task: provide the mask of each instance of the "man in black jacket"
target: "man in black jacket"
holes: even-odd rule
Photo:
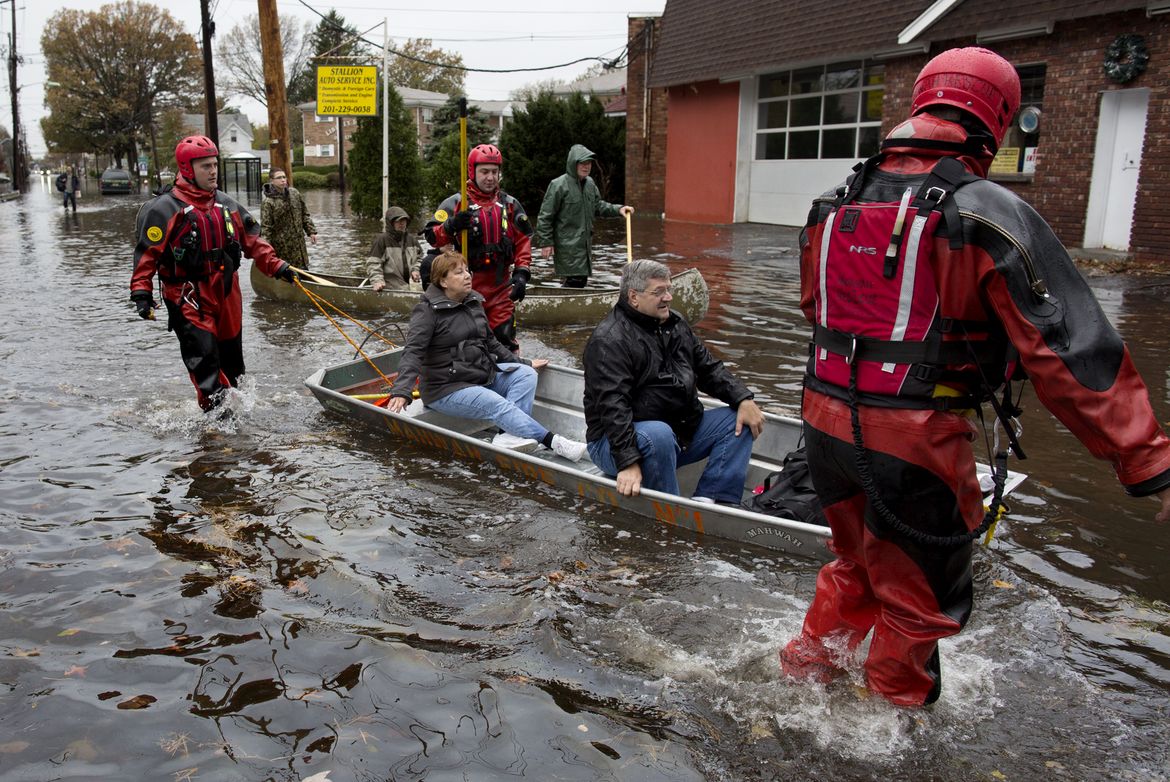
[[[765,420],[750,391],[708,352],[679,314],[670,309],[671,283],[669,268],[657,261],[641,260],[627,264],[623,271],[618,303],[590,338],[584,352],[586,438],[591,460],[607,474],[616,477],[618,493],[634,497],[643,488],[679,495],[676,467],[705,459],[709,460],[692,496],[696,501],[740,504],[754,437],[759,436]],[[706,410],[698,399],[698,390],[726,402],[729,407]]]

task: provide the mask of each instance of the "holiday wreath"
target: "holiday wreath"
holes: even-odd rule
[[[1135,34],[1124,34],[1118,36],[1105,50],[1104,70],[1109,79],[1118,83],[1128,83],[1145,71],[1149,60],[1149,52],[1142,37]]]

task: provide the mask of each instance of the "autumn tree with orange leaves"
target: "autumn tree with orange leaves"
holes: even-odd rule
[[[46,104],[51,113],[42,122],[42,132],[51,152],[95,151],[110,154],[118,161],[136,161],[140,145],[152,145],[157,120],[167,109],[199,107],[203,104],[202,59],[195,38],[165,10],[149,3],[122,0],[92,12],[62,10],[52,16],[40,39],[47,72]],[[154,150],[156,167],[167,164],[168,150]]]

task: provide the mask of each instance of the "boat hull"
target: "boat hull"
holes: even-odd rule
[[[825,547],[829,529],[727,506],[698,503],[686,497],[647,490],[632,498],[620,495],[613,480],[603,475],[587,458],[578,463],[568,462],[544,448],[530,454],[494,447],[489,440],[494,430],[485,422],[454,419],[424,408],[419,400],[398,415],[352,395],[375,393],[386,388],[381,378],[365,361],[359,360],[320,370],[304,382],[325,409],[385,432],[397,441],[414,443],[425,449],[444,451],[458,458],[491,463],[503,471],[564,490],[573,497],[618,509],[683,530],[824,560],[830,557]],[[578,370],[550,365],[542,370],[532,415],[549,429],[582,440],[585,426],[581,403],[584,375]],[[753,486],[782,465],[783,455],[798,446],[800,421],[768,414],[768,424],[755,449],[747,483]],[[389,377],[396,373],[399,349],[372,358],[382,373]],[[703,468],[701,463],[680,469],[680,485],[692,488]]]
[[[517,320],[520,327],[548,327],[568,325],[596,325],[610,312],[617,300],[618,287],[577,289],[538,285],[529,287],[526,298],[517,305]],[[301,281],[304,287],[346,313],[378,316],[407,315],[422,295],[417,291],[387,288],[376,292],[368,287],[361,287],[362,278],[342,275],[320,274],[314,272],[315,276],[334,282],[334,286],[320,284],[307,279]],[[693,268],[673,276],[672,281],[673,307],[692,323],[700,321],[709,307],[709,290],[699,271]],[[249,280],[255,293],[263,298],[309,305],[309,298],[296,286],[266,276],[252,263]]]

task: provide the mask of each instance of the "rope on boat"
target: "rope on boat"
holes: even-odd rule
[[[389,388],[393,385],[393,381],[384,374],[364,351],[346,332],[340,325],[335,318],[330,315],[322,304],[326,305],[361,328],[368,332],[367,341],[370,336],[375,336],[393,348],[398,347],[395,343],[344,311],[323,297],[315,293],[304,286],[298,277],[294,277],[294,282],[297,287],[317,308],[366,362],[382,379]]]

